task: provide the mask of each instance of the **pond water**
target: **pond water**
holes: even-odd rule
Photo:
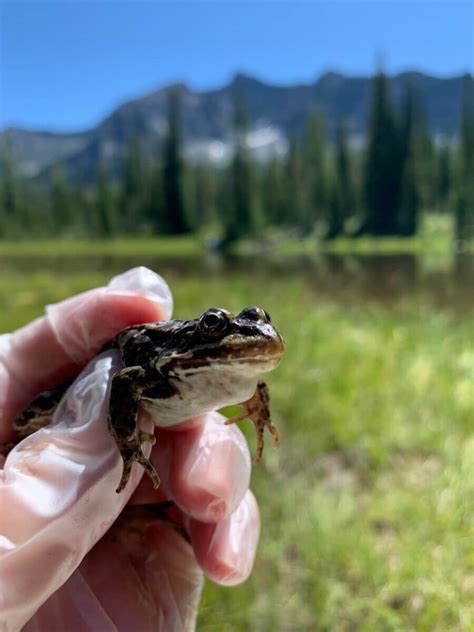
[[[38,256],[0,257],[0,274],[46,271],[62,277],[72,276],[89,272],[103,273],[111,276],[133,266],[144,265],[158,271],[166,278],[174,280],[184,277],[202,278],[204,283],[207,278],[226,277],[235,275],[255,278],[259,283],[270,277],[274,281],[276,276],[285,279],[295,277],[302,279],[307,287],[322,295],[351,300],[370,299],[388,303],[406,295],[421,294],[438,304],[463,309],[474,309],[474,254],[465,254],[442,261],[435,256],[427,258],[409,254],[378,255],[370,254],[321,254],[316,257],[290,255],[282,257],[252,256],[226,258],[206,257],[102,256]]]

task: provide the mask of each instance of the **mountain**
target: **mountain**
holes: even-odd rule
[[[329,137],[333,137],[338,121],[345,118],[353,142],[360,142],[365,131],[370,103],[371,77],[348,77],[332,71],[323,75],[313,83],[290,86],[275,86],[245,75],[239,74],[227,85],[219,89],[201,92],[193,91],[183,84],[168,86],[119,106],[96,127],[81,133],[69,134],[29,131],[16,128],[9,128],[0,133],[0,144],[6,145],[26,176],[48,177],[56,164],[61,163],[67,175],[74,180],[93,181],[99,161],[107,162],[113,174],[118,174],[129,139],[139,137],[144,152],[151,154],[157,151],[166,132],[167,104],[170,90],[178,90],[181,96],[184,148],[186,156],[193,160],[206,160],[219,164],[226,163],[232,151],[232,113],[235,94],[244,102],[249,115],[250,131],[247,139],[250,149],[262,160],[270,154],[286,152],[288,138],[301,132],[307,113],[313,108],[318,108],[325,118]],[[439,78],[416,72],[406,72],[388,78],[395,105],[400,106],[406,87],[412,87],[425,113],[427,126],[433,136],[454,137],[458,131],[461,112],[463,77]]]

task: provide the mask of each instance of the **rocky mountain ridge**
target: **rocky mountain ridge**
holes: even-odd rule
[[[60,162],[69,178],[80,181],[93,181],[99,161],[107,163],[112,173],[118,173],[129,139],[137,136],[144,151],[150,154],[157,151],[166,132],[168,94],[170,90],[178,90],[181,97],[183,136],[185,154],[192,160],[206,160],[216,164],[225,164],[232,152],[232,114],[235,95],[244,101],[250,121],[249,146],[258,158],[264,159],[273,154],[285,153],[289,137],[301,132],[306,116],[311,109],[317,108],[325,118],[329,137],[332,138],[339,120],[345,119],[353,143],[360,142],[365,131],[370,105],[371,77],[350,77],[334,72],[328,72],[312,83],[289,86],[271,85],[252,77],[239,74],[228,84],[218,89],[196,92],[181,84],[164,87],[142,97],[126,102],[113,111],[94,128],[83,132],[68,134],[10,128],[0,133],[0,144],[6,145],[26,175],[34,177],[46,176]],[[388,77],[394,103],[400,106],[406,87],[412,87],[425,113],[427,126],[434,137],[454,137],[458,133],[462,105],[463,77],[439,78],[416,72],[407,72]]]

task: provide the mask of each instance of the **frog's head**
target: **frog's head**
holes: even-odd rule
[[[245,401],[254,394],[260,375],[275,368],[279,362],[284,349],[283,340],[272,324],[268,313],[259,307],[248,307],[236,316],[224,309],[214,308],[205,311],[198,319],[187,321],[170,321],[159,328],[161,342],[158,346],[160,350],[155,360],[155,367],[168,381],[172,388],[165,398],[159,397],[159,405],[149,400],[146,406],[159,408],[160,425],[174,424],[177,417],[183,419],[230,404]]]
[[[164,353],[159,361],[179,365],[180,369],[195,369],[212,365],[217,368],[232,365],[237,372],[260,373],[270,371],[276,367],[280,360],[284,349],[283,339],[271,323],[270,315],[260,307],[248,307],[236,316],[223,308],[212,308],[207,310],[197,319],[190,321],[177,321],[172,337],[168,339],[167,349],[163,349]]]

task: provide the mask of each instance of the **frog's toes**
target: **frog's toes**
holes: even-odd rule
[[[154,434],[139,429],[138,434],[139,432],[139,442],[142,443],[149,443],[153,446],[156,442],[156,438]]]
[[[151,462],[142,451],[141,444],[144,441],[154,444],[155,440],[154,435],[140,431],[138,437],[134,440],[129,442],[125,445],[120,447],[120,451],[123,459],[123,467],[121,479],[115,493],[120,493],[126,485],[130,476],[133,463],[136,462],[142,465],[152,482],[155,489],[159,487],[160,483],[160,479],[154,467]]]
[[[253,461],[255,464],[259,462],[262,456],[264,448],[264,432],[265,428],[270,432],[275,447],[279,448],[279,442],[278,433],[270,418],[268,389],[265,383],[260,381],[257,386],[255,394],[248,400],[242,403],[243,410],[235,416],[227,420],[224,424],[229,425],[247,418],[253,421],[255,427],[257,438],[257,451]]]

